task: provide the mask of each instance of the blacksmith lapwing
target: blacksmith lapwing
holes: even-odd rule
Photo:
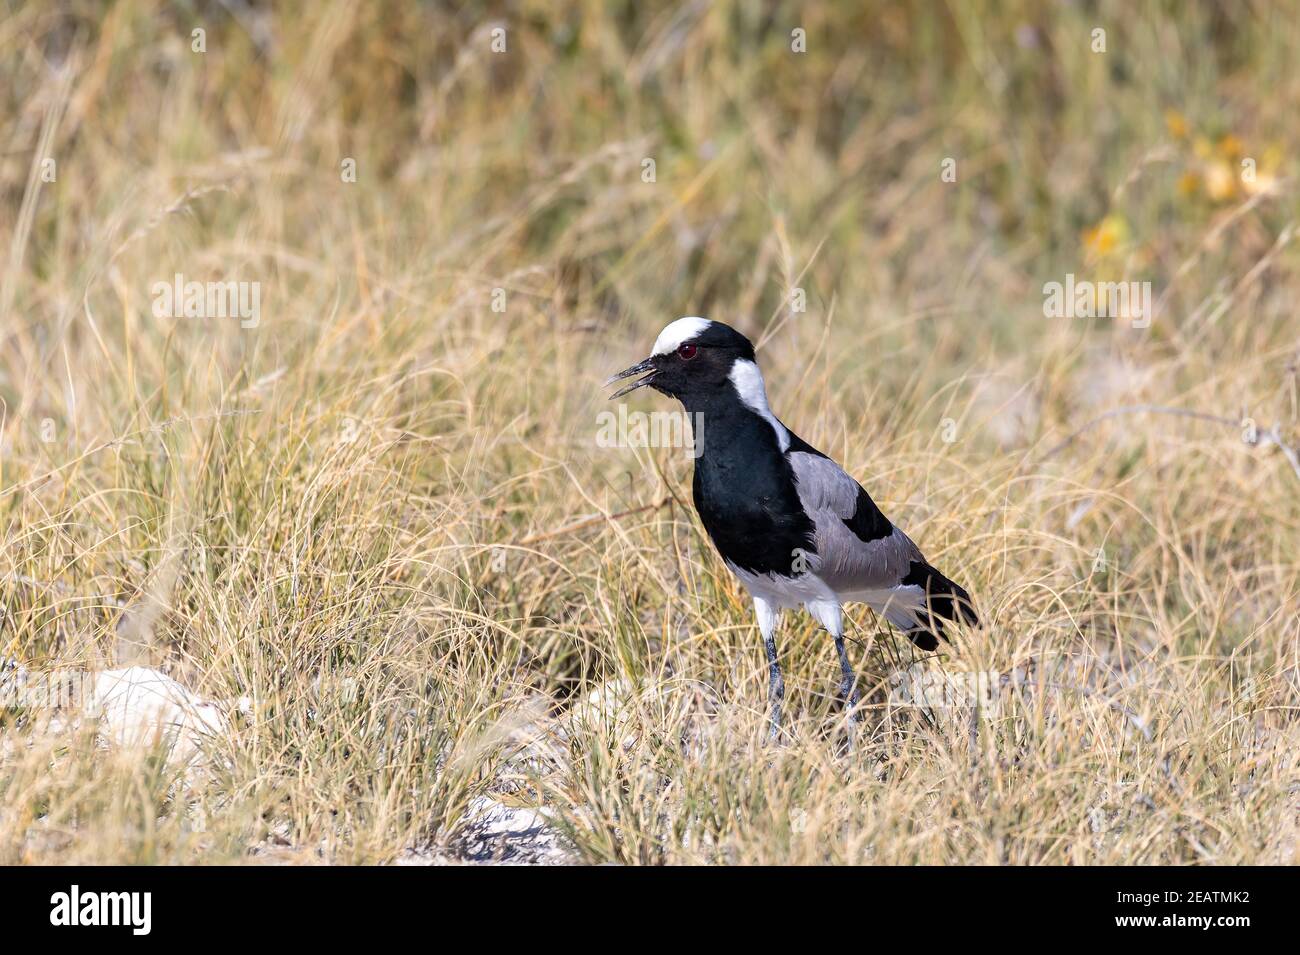
[[[645,385],[681,401],[695,430],[694,503],[703,525],[725,563],[751,593],[768,660],[772,734],[779,733],[784,686],[774,637],[782,609],[803,605],[833,636],[842,672],[841,695],[853,719],[858,701],[855,676],[845,652],[841,605],[847,601],[864,601],[924,650],[936,650],[947,620],[979,625],[968,592],[929,564],[912,540],[884,516],[865,490],[836,463],[793,433],[771,412],[751,341],[728,325],[698,317],[685,317],[668,324],[658,337],[649,358],[611,377],[606,384],[646,373],[615,393],[613,399]]]

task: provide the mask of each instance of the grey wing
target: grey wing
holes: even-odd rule
[[[805,511],[814,523],[817,555],[808,557],[809,569],[839,594],[888,590],[898,586],[909,573],[913,561],[925,562],[921,552],[907,536],[887,520],[856,480],[830,459],[806,452],[791,452],[789,458],[796,479],[798,495]]]

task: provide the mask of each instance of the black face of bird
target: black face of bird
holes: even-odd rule
[[[709,321],[698,333],[612,376],[605,382],[607,386],[621,380],[641,374],[646,376],[620,389],[610,396],[611,400],[647,385],[664,394],[686,401],[691,397],[707,396],[723,388],[730,388],[729,379],[735,361],[739,359],[753,360],[753,348],[744,336],[724,324]]]

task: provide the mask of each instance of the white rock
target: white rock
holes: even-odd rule
[[[607,730],[619,737],[624,735],[636,712],[636,700],[640,689],[624,678],[598,683],[580,697],[572,706],[569,712],[569,720],[574,730],[592,733]]]
[[[545,808],[511,807],[488,797],[479,797],[472,802],[453,840],[453,847],[460,861],[524,864],[563,864],[571,861],[569,852],[559,831]]]
[[[228,718],[220,707],[193,694],[179,683],[157,670],[139,666],[118,670],[111,670],[89,675],[83,709],[86,715],[99,719],[101,736],[112,744],[123,747],[146,746],[165,741],[172,759],[187,759],[195,755],[204,739],[225,732],[229,724]]]

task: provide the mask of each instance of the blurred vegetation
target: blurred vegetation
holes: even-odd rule
[[[34,665],[102,666],[142,657],[215,698],[256,697],[259,718],[223,745],[215,780],[179,799],[176,779],[50,745],[0,765],[0,859],[193,862],[285,846],[295,859],[389,860],[414,843],[444,844],[471,799],[519,782],[563,816],[582,858],[627,861],[1294,861],[1300,505],[1289,461],[1251,428],[1297,443],[1296,188],[1299,19],[1290,3],[1007,2],[434,4],[0,1],[0,601],[0,649]],[[795,744],[775,756],[761,750],[764,673],[746,602],[712,556],[688,508],[690,461],[682,450],[595,448],[601,378],[640,356],[664,323],[706,313],[755,337],[777,414],[848,467],[941,565],[969,586],[991,624],[933,666],[1069,669],[1083,688],[1005,715],[973,770],[966,725],[888,716],[846,765],[832,745],[831,650],[805,622],[786,628]],[[518,769],[518,727],[557,720],[609,685],[635,687],[635,745],[605,726],[564,735],[549,773]],[[174,275],[261,282],[258,327],[154,317],[151,286]],[[1044,317],[1044,283],[1149,280],[1159,305],[1152,324]],[[914,660],[862,611],[855,659],[878,688]],[[697,730],[701,706],[722,727],[695,751],[676,745]],[[323,701],[320,685],[359,680],[359,696]],[[1151,793],[1158,812],[1118,804],[1127,791]]]

